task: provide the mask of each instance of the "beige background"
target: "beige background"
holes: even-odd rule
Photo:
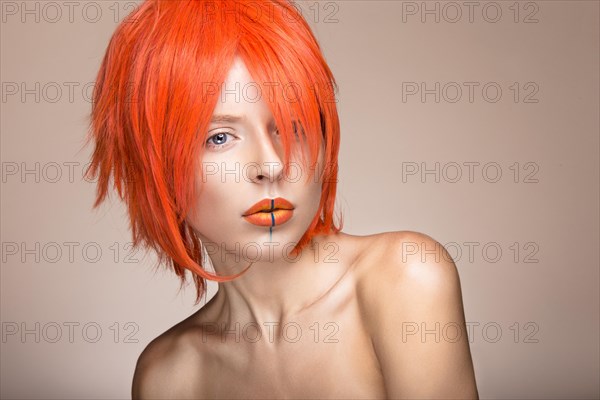
[[[472,23],[464,2],[337,1],[301,2],[341,88],[338,95],[342,132],[339,202],[346,218],[345,232],[362,235],[386,231],[409,230],[423,231],[449,247],[460,271],[467,320],[474,326],[471,345],[481,398],[599,398],[599,7],[598,1],[475,2]],[[78,153],[87,125],[90,89],[108,41],[118,22],[136,3],[109,1],[75,2],[71,21],[67,4],[56,1],[62,16],[43,2],[2,2],[1,53],[2,258],[1,277],[1,394],[3,398],[128,398],[136,358],[150,340],[194,311],[192,287],[177,296],[178,281],[167,273],[150,271],[151,258],[138,253],[127,259],[129,234],[123,206],[115,201],[96,213],[90,212],[95,186],[80,179],[91,148]],[[431,88],[440,83],[440,102],[430,93],[423,102],[418,95],[402,97],[411,82]],[[439,183],[433,174],[402,176],[411,166],[432,169],[439,164]],[[503,95],[496,103],[483,97],[481,88],[488,83],[490,97],[499,86]],[[433,14],[421,15],[424,7],[441,10],[439,23]],[[465,82],[478,83],[471,103]],[[457,85],[463,88],[463,98],[453,103]],[[467,165],[475,165],[471,182]],[[456,18],[456,4],[462,9],[461,18]],[[453,183],[459,165],[462,177]],[[503,13],[494,23],[497,8]],[[498,170],[503,175],[492,183]]]

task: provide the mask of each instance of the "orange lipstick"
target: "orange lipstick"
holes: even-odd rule
[[[270,226],[270,227],[283,224],[292,218],[294,207],[290,202],[283,198],[279,197],[274,199],[264,199],[255,204],[246,211],[243,215],[244,219],[250,223],[260,226]]]

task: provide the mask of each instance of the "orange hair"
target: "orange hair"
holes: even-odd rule
[[[155,250],[159,257],[159,264],[164,261],[180,277],[182,287],[186,280],[186,269],[191,271],[196,285],[196,305],[206,290],[205,278],[221,282],[236,278],[248,269],[231,276],[212,275],[201,266],[201,244],[185,219],[196,198],[196,177],[210,120],[220,93],[214,87],[221,87],[236,55],[240,56],[265,96],[280,133],[285,152],[284,165],[287,172],[291,148],[294,144],[294,119],[301,124],[310,153],[312,166],[316,163],[320,144],[325,144],[325,166],[319,211],[293,251],[296,255],[315,235],[341,231],[343,220],[338,228],[333,221],[340,130],[334,94],[337,85],[309,26],[296,8],[286,0],[256,1],[228,0],[207,1],[195,0],[146,0],[118,26],[109,43],[97,76],[86,144],[93,140],[95,146],[86,177],[97,180],[96,209],[107,197],[110,177],[120,197],[127,204],[134,245]],[[314,168],[307,179],[314,175]]]

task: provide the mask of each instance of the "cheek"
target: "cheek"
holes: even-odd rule
[[[207,233],[212,232],[220,226],[225,227],[235,216],[236,211],[235,202],[232,198],[232,194],[236,193],[235,183],[221,182],[218,176],[213,176],[208,178],[206,182],[200,183],[197,187],[197,196],[194,203],[195,213],[190,213],[188,219],[194,229],[201,233]]]

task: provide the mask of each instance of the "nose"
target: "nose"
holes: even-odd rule
[[[250,166],[247,170],[249,179],[255,183],[266,182],[275,182],[281,179],[283,175],[283,167],[282,146],[275,144],[268,133],[258,136],[252,152],[253,156],[251,160]]]

